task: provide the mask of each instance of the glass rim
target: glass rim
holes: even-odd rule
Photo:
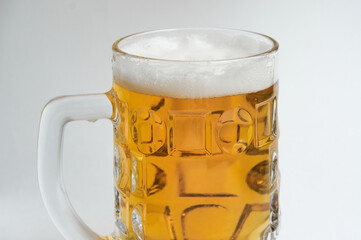
[[[270,36],[263,34],[257,32],[239,29],[227,28],[168,28],[164,29],[144,31],[127,35],[119,39],[113,43],[112,48],[113,52],[121,55],[139,59],[156,61],[171,62],[195,63],[208,62],[223,62],[239,60],[245,60],[254,58],[259,57],[264,57],[278,52],[279,46],[278,42]],[[265,51],[261,51],[261,52],[253,55],[231,58],[222,59],[200,60],[183,60],[160,58],[147,57],[134,54],[128,53],[118,48],[119,43],[124,40],[134,36],[140,36],[144,34],[152,33],[156,33],[169,31],[186,30],[198,30],[206,30],[237,31],[242,33],[246,33],[261,37],[271,42],[270,48]]]

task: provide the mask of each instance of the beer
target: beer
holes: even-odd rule
[[[242,240],[261,239],[277,227],[278,214],[277,119],[277,83],[259,91],[228,96],[204,98],[178,98],[138,93],[124,88],[115,80],[110,96],[117,109],[114,119],[114,152],[115,208],[117,232],[113,235],[115,239],[152,239],[156,240],[177,239],[200,239],[204,240],[237,239]]]

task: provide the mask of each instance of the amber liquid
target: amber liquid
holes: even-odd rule
[[[182,99],[142,94],[127,90],[115,83],[109,97],[115,105],[114,124],[114,134],[115,158],[114,162],[116,230],[113,239],[137,239],[160,240],[178,239],[199,240],[227,240],[231,239],[248,240],[263,239],[276,230],[278,221],[278,177],[277,152],[277,84],[258,92],[231,96],[197,99]]]

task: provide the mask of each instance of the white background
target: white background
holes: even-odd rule
[[[361,193],[360,189],[361,143],[360,113],[361,109],[361,2],[357,0],[301,0],[240,0],[236,1],[218,0],[158,0],[136,1],[132,0],[50,1],[6,1],[0,0],[0,239],[17,239],[55,240],[63,239],[50,220],[42,203],[37,184],[36,169],[36,152],[38,124],[41,110],[48,100],[59,95],[104,92],[111,88],[111,44],[118,38],[131,33],[160,28],[203,26],[247,29],[267,34],[280,42],[280,97],[279,112],[281,133],[280,144],[280,165],[282,173],[281,197],[282,217],[281,240],[360,239]],[[112,162],[112,128],[110,122],[104,120],[95,123],[81,122],[72,123],[66,128],[64,148],[64,167],[65,181],[70,198],[75,208],[90,227],[103,235],[112,231],[113,213]]]

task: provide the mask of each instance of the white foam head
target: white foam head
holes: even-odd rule
[[[173,29],[148,32],[132,35],[116,42],[113,47],[114,53],[113,64],[114,80],[123,87],[136,92],[154,95],[182,98],[202,98],[233,95],[258,91],[271,86],[278,80],[277,71],[277,52],[278,44],[272,39],[263,35],[246,31],[223,29]]]

